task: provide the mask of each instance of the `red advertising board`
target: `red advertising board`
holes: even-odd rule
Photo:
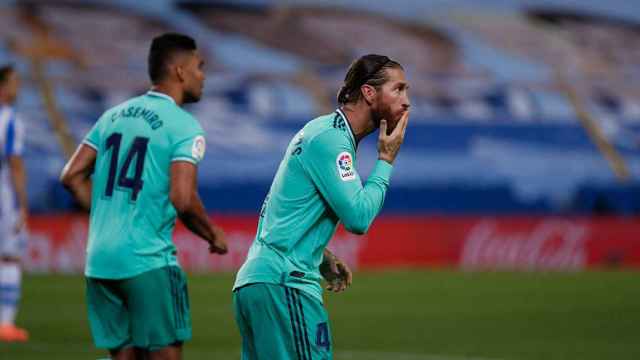
[[[347,233],[341,227],[328,246],[354,268],[430,267],[457,267],[463,269],[547,270],[580,270],[592,267],[627,267],[640,268],[640,218],[627,217],[595,218],[521,217],[443,217],[421,216],[383,216],[376,220],[367,235],[359,236]],[[81,272],[83,268],[87,230],[87,217],[82,215],[34,216],[30,223],[30,236],[25,265],[30,271],[61,272]],[[254,216],[213,216],[214,220],[225,229],[230,247],[229,253],[224,256],[210,255],[204,242],[190,233],[181,225],[177,226],[174,236],[181,264],[190,271],[235,271],[242,263],[253,239],[257,220]]]

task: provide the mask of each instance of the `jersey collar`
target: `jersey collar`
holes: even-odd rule
[[[351,125],[346,115],[339,107],[336,111],[344,120],[347,123],[349,131],[348,131],[355,147],[357,147],[357,142],[355,138],[355,134],[354,133]]]
[[[163,93],[152,90],[149,90],[146,94],[150,96],[153,96],[167,99],[171,101],[175,104],[175,100],[171,97]]]

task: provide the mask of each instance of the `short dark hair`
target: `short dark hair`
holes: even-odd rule
[[[196,43],[194,39],[186,35],[175,33],[165,33],[153,39],[150,47],[148,59],[148,72],[152,83],[155,84],[164,79],[167,74],[167,65],[172,58],[176,53],[183,52],[193,51],[197,49]]]
[[[360,89],[363,84],[368,84],[376,88],[378,88],[388,80],[386,69],[391,68],[398,68],[403,69],[399,63],[391,59],[386,56],[374,54],[369,54],[361,57],[352,63],[345,77],[343,85],[337,95],[337,100],[339,104],[343,104],[357,102],[361,97],[361,93]]]
[[[5,84],[9,78],[9,77],[15,70],[14,66],[11,64],[7,64],[0,67],[0,86]]]

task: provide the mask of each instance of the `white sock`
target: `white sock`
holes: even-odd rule
[[[0,324],[14,324],[20,296],[21,274],[21,267],[16,263],[8,263],[0,263]]]

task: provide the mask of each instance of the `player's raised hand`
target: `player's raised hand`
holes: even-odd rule
[[[209,242],[209,249],[210,253],[214,253],[222,255],[228,253],[228,248],[224,231],[220,227],[214,226],[214,230],[215,238],[213,241]]]
[[[388,135],[387,122],[385,119],[381,120],[378,144],[379,159],[386,161],[391,164],[393,163],[400,149],[401,144],[403,143],[409,116],[409,110],[406,110],[392,132]]]

